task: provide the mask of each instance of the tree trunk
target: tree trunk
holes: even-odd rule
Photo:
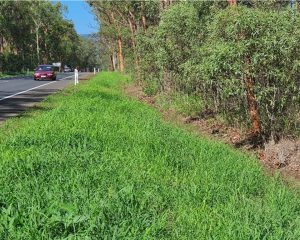
[[[229,6],[233,6],[237,5],[237,4],[236,0],[227,0]]]
[[[110,56],[111,63],[111,67],[112,71],[115,71],[115,65],[114,56],[112,53]]]
[[[160,3],[160,12],[161,12],[166,8],[165,1],[166,0],[161,0]]]
[[[122,45],[122,39],[120,27],[118,24],[115,20],[114,15],[115,14],[111,13],[111,18],[113,23],[115,24],[117,32],[118,32],[118,56],[119,62],[118,60],[119,66],[119,68],[120,72],[124,72],[124,61]]]
[[[146,18],[143,14],[142,19],[142,25],[145,33],[147,31],[147,27]]]
[[[130,11],[128,11],[128,21],[131,32],[131,36],[132,44],[134,59],[135,69],[137,76],[138,79],[140,79],[139,62],[136,46],[137,46],[136,39],[137,24],[136,23],[135,18],[132,12]]]
[[[248,109],[252,124],[252,131],[254,135],[261,135],[262,131],[261,123],[260,118],[257,101],[254,92],[254,81],[252,76],[250,76],[248,69],[251,62],[249,58],[250,57],[246,57],[244,61],[246,68],[247,69],[245,74],[244,75],[244,82],[246,90]]]
[[[38,64],[40,64],[40,56],[39,41],[39,28],[36,28],[36,50],[37,56]]]
[[[0,39],[0,53],[3,53],[4,51],[4,39],[2,36]]]
[[[122,39],[120,35],[118,37],[118,43],[119,53],[118,51],[119,62],[120,72],[124,72],[124,61],[122,47]]]
[[[47,43],[47,41],[45,37],[44,42],[45,54],[44,59],[44,63],[48,64],[49,62],[48,61],[49,57],[49,53]],[[45,35],[47,36],[48,31],[47,27],[44,31],[45,31]]]
[[[113,64],[115,71],[117,67],[116,68],[117,63],[117,59],[116,52],[117,51],[113,50]]]
[[[110,55],[110,59],[111,67],[111,71],[114,71],[113,64],[113,57],[114,56]]]
[[[172,0],[161,0],[160,3],[160,9],[161,11],[165,9],[172,4]]]
[[[144,31],[145,33],[147,29],[147,24],[145,14],[145,4],[143,0],[141,3],[141,11],[142,13],[141,20]]]

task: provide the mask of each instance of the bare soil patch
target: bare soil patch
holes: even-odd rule
[[[264,149],[260,153],[260,159],[265,166],[270,169],[277,170],[281,173],[286,177],[293,177],[300,180],[300,139],[281,139],[278,143],[274,144],[275,143],[270,143],[266,144]]]

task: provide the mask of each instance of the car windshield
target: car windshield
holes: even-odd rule
[[[52,71],[53,67],[52,69],[52,66],[39,66],[37,69],[37,71]]]

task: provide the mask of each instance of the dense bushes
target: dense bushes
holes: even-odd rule
[[[102,27],[101,36],[109,53],[112,65],[111,69],[116,69],[113,59],[117,56],[118,68],[134,74],[136,79],[142,84],[146,93],[151,94],[163,93],[164,96],[183,96],[187,99],[193,99],[197,96],[200,104],[193,105],[199,108],[190,110],[194,113],[209,110],[233,125],[251,130],[251,136],[259,136],[260,140],[274,139],[289,134],[298,135],[300,99],[298,93],[300,89],[299,76],[300,53],[298,45],[300,38],[300,14],[286,2],[276,1],[263,2],[254,0],[244,1],[229,1],[230,5],[225,1],[176,1],[162,0],[160,1],[135,1],[125,2],[121,5],[113,2],[95,2],[91,3],[96,12]]]
[[[142,42],[139,44],[142,61],[143,80],[146,84],[146,88],[151,88],[151,92],[157,92],[152,88],[156,86],[159,91],[174,91],[193,95],[197,94],[206,107],[214,111],[225,118],[229,123],[241,126],[251,126],[254,131],[268,139],[288,134],[294,134],[299,124],[297,113],[299,112],[299,64],[300,54],[298,45],[300,41],[300,17],[298,13],[293,14],[286,10],[277,11],[255,8],[241,7],[221,8],[211,4],[211,7],[204,3],[197,6],[186,3],[180,3],[172,6],[162,14],[160,24],[152,30],[151,36],[143,35]]]
[[[214,80],[213,88],[205,88],[206,97],[211,98],[218,97],[217,101],[214,101],[217,109],[232,119],[247,119],[246,111],[248,102],[246,96],[246,86],[245,79],[246,75],[252,79],[254,84],[254,93],[256,100],[263,130],[267,136],[280,132],[288,131],[291,126],[285,125],[295,121],[294,116],[298,109],[299,97],[298,98],[299,86],[299,82],[297,78],[299,74],[299,53],[298,46],[300,35],[298,29],[300,25],[299,18],[291,19],[290,13],[286,12],[267,12],[258,10],[243,8],[235,8],[222,11],[217,14],[209,27],[207,40],[203,47],[199,48],[199,56],[200,60],[197,69],[201,80],[209,81]],[[208,90],[211,94],[206,94]]]
[[[189,88],[182,76],[182,64],[191,58],[196,47],[203,38],[204,26],[200,24],[200,19],[197,11],[192,5],[184,4],[176,4],[168,10],[162,15],[159,27],[151,29],[151,34],[148,33],[141,38],[138,45],[140,49],[139,55],[140,54],[142,61],[143,70],[147,72],[143,74],[147,87],[156,86],[161,90],[170,90],[170,88],[178,90]],[[149,81],[149,75],[153,76],[153,80],[157,80],[156,85]],[[162,71],[159,74],[157,71],[158,70]]]
[[[0,65],[1,71],[8,73],[14,72],[13,73],[19,72],[22,68],[23,66],[20,60],[20,57],[16,54],[7,52],[3,54],[0,53]]]

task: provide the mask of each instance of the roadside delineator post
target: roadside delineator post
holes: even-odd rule
[[[96,68],[94,68],[94,76],[96,73]]]
[[[74,71],[75,75],[75,85],[79,84],[79,82],[78,71],[77,66]]]

